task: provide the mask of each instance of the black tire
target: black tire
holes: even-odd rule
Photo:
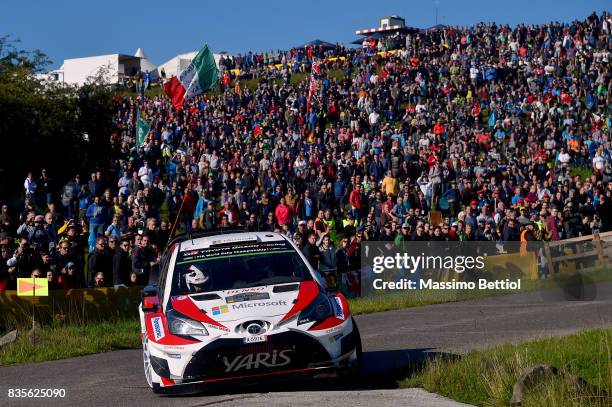
[[[160,384],[152,381],[151,377],[148,377],[148,375],[152,374],[152,368],[150,364],[150,356],[148,353],[148,338],[145,333],[143,340],[143,361],[145,373],[146,381],[148,386],[154,394],[168,394],[167,388],[162,387]]]
[[[342,373],[341,373],[339,378],[339,382],[342,387],[354,387],[360,383],[362,378],[363,364],[363,354],[360,334],[356,323],[353,318],[353,332],[355,340],[356,360],[354,364]]]
[[[357,359],[353,371],[360,377],[363,366],[363,353],[361,339],[359,329],[353,317],[353,327],[356,344]]]
[[[166,393],[162,387],[157,383],[153,383],[151,387],[152,392],[155,394],[166,394]]]

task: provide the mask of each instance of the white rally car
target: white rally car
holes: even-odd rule
[[[172,241],[163,257],[157,286],[148,286],[143,291],[143,299],[139,308],[143,349],[144,370],[148,384],[155,393],[186,390],[196,384],[231,383],[247,383],[267,378],[324,377],[357,371],[361,362],[361,341],[357,327],[350,313],[346,297],[328,288],[319,272],[315,271],[294,244],[282,234],[267,232],[246,232],[201,237],[185,236]]]

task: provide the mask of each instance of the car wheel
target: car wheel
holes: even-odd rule
[[[356,344],[355,353],[354,371],[358,377],[361,373],[363,362],[363,355],[361,339],[358,327],[354,319],[352,319],[353,323],[353,327]]]
[[[350,360],[351,366],[340,375],[340,385],[342,386],[351,388],[359,384],[362,378],[363,360],[363,355],[360,334],[355,320],[353,318],[353,330],[355,341],[356,341],[355,348]]]
[[[143,340],[143,363],[145,376],[148,386],[155,392],[155,387],[153,381],[153,371],[150,360],[150,354],[148,344],[148,338],[145,333]]]

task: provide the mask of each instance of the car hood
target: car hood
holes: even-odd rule
[[[312,301],[320,291],[316,282],[312,281],[280,284],[219,291],[178,297],[172,300],[175,306],[185,301],[193,302],[198,309],[211,319],[220,323],[261,317],[277,317],[287,319],[296,314]]]

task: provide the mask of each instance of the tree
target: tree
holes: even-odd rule
[[[38,177],[42,168],[46,168],[56,181],[63,182],[77,173],[91,170],[108,158],[110,145],[108,140],[112,130],[113,90],[95,78],[81,88],[59,84],[52,84],[38,78],[36,74],[43,71],[50,63],[46,55],[38,50],[31,52],[16,49],[17,41],[5,36],[0,38],[0,140],[2,152],[0,162],[0,199],[15,203],[22,194],[22,183],[27,172],[31,171]]]

